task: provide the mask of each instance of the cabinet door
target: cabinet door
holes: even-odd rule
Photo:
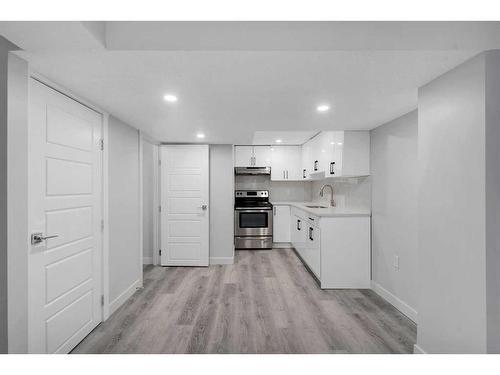
[[[320,133],[309,141],[308,140],[310,150],[309,153],[309,157],[308,161],[309,165],[309,169],[308,170],[310,174],[313,174],[322,171],[321,158],[321,144],[322,138]]]
[[[307,257],[306,261],[309,267],[316,277],[320,278],[321,259],[320,258],[320,230],[317,226],[309,225],[307,227],[308,230],[307,235]]]
[[[272,160],[271,167],[271,180],[278,181],[286,180],[286,147],[284,146],[271,147]]]
[[[291,241],[290,230],[290,206],[281,205],[277,205],[273,207],[274,212],[273,223],[273,242],[279,243]]]
[[[271,147],[269,146],[254,146],[253,149],[256,164],[255,165],[255,166],[260,167],[269,167],[271,166],[272,156]]]
[[[321,151],[322,155],[321,160],[321,165],[325,173],[325,177],[331,177],[335,176],[340,175],[341,162],[343,131],[327,131],[322,133]]]
[[[307,225],[302,217],[294,215],[291,224],[291,230],[293,234],[292,244],[301,257],[305,260],[305,256],[306,240]]]
[[[301,146],[287,146],[285,154],[286,170],[286,174],[287,180],[297,181],[303,179],[302,174],[301,163],[302,165],[301,156]]]
[[[301,146],[273,146],[272,152],[271,179],[276,181],[289,180],[295,181],[302,180],[301,167]]]
[[[301,167],[302,165],[301,175],[302,179],[309,179],[311,171],[311,150],[309,141],[302,145],[302,158]]]
[[[253,146],[236,146],[234,147],[235,153],[235,167],[245,167],[254,166],[252,165],[253,151]]]

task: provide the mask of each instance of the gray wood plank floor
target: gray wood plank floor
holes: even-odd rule
[[[416,325],[392,306],[370,290],[334,290],[324,291],[320,289],[291,249],[276,249],[269,251],[236,251],[235,265],[221,265],[204,268],[170,267],[144,267],[144,289],[139,290],[105,322],[100,325],[74,349],[72,353],[412,353],[416,337]]]

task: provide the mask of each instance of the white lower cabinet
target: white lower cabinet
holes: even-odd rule
[[[290,227],[292,244],[306,265],[319,281],[322,289],[348,288],[361,289],[370,288],[370,217],[366,216],[332,217],[314,217],[296,207],[292,207]]]
[[[291,242],[290,205],[273,205],[273,242],[278,243],[287,243]]]

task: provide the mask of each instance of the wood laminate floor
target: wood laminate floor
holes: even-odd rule
[[[144,288],[139,290],[105,322],[100,325],[74,349],[72,353],[412,353],[416,337],[416,325],[387,302],[370,290],[321,290],[291,249],[274,249],[265,251],[236,251],[235,264],[211,266],[207,268],[167,267],[146,266],[144,272]]]

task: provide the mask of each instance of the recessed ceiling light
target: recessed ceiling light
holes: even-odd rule
[[[274,142],[278,143],[282,143],[282,140],[280,139],[276,139],[276,141]]]
[[[201,133],[197,133],[196,136],[197,138],[201,139],[205,138],[205,134]]]
[[[170,94],[165,94],[164,96],[164,100],[170,103],[174,103],[178,101],[178,99],[176,95]]]
[[[324,105],[318,105],[317,108],[316,108],[318,112],[326,112],[330,110],[330,106],[326,104],[322,104]]]

